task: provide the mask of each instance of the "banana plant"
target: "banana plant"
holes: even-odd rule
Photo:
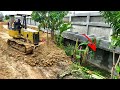
[[[80,64],[83,64],[81,63],[85,62],[86,58],[87,55],[89,50],[88,46],[84,49],[82,49],[82,45],[87,45],[89,43],[85,42],[84,42],[80,44],[78,44],[78,40],[77,38],[76,43],[73,56],[75,59],[76,60],[80,60]]]
[[[71,28],[72,28],[72,26],[70,22],[68,23],[63,22],[59,28],[58,30],[59,30],[58,38],[58,42],[61,47],[63,43],[62,44],[63,40],[63,37],[61,35],[63,32]]]

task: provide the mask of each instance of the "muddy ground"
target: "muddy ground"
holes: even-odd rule
[[[30,55],[25,55],[22,53],[8,46],[6,42],[8,40],[6,39],[12,38],[8,35],[7,30],[2,26],[6,24],[2,22],[2,24],[0,21],[0,79],[57,79],[57,77],[58,73],[68,67],[72,62],[71,62],[69,57],[65,54],[64,50],[62,50],[56,46],[53,42],[49,42],[48,46],[45,40],[46,40],[46,33],[40,32],[40,40],[44,40],[39,47],[34,50],[34,53]]]

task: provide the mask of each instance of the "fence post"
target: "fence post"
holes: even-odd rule
[[[89,35],[89,24],[90,18],[90,14],[88,12],[86,23],[87,23],[86,27],[87,31],[87,35]]]

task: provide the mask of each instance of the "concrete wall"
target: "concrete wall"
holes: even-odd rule
[[[87,33],[87,29],[86,31],[87,27],[86,26],[82,26],[75,25],[71,26],[74,28],[70,31],[77,32],[81,33],[79,34]]]
[[[97,12],[95,13],[83,13],[77,14],[73,16],[70,17],[70,16],[65,17],[67,21],[71,20],[73,27],[71,30],[71,31],[80,33],[81,34],[85,33],[86,34],[88,35],[93,34],[99,37],[101,36],[105,36],[106,39],[109,39],[111,34],[112,34],[112,29],[107,23],[106,25],[104,18],[99,14],[101,13]]]
[[[105,36],[105,39],[109,39],[112,31],[112,29],[110,28],[99,27],[89,26],[89,35],[94,34],[96,37],[100,37]]]

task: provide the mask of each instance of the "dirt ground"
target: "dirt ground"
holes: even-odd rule
[[[64,51],[59,48],[53,43],[51,41],[47,46],[46,39],[46,33],[40,32],[40,40],[42,41],[44,40],[39,47],[35,49],[33,54],[29,55],[25,55],[22,53],[8,46],[6,42],[7,40],[7,39],[11,38],[7,33],[7,29],[6,29],[2,26],[6,23],[1,22],[3,23],[0,22],[0,79],[56,79],[58,73],[66,68],[71,64],[70,58],[67,56],[66,55]]]

